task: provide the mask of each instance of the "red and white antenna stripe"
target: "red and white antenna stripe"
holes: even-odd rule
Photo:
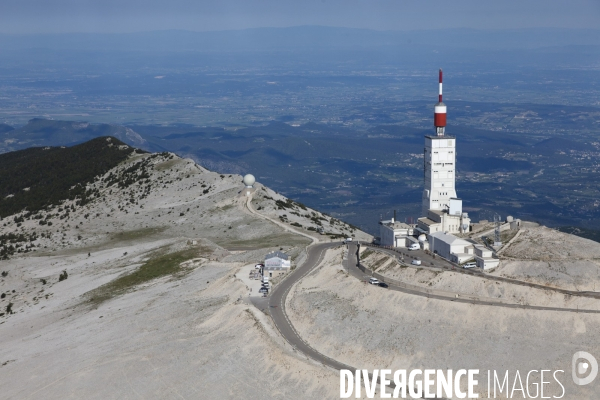
[[[443,73],[441,68],[439,71],[439,102],[442,102],[442,89]]]
[[[445,104],[442,101],[442,83],[443,79],[442,68],[439,71],[439,102],[435,105],[434,110],[434,125],[436,129],[438,136],[443,136],[446,124],[446,113],[447,109]]]

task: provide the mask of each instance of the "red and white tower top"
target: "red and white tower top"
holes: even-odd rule
[[[439,71],[439,102],[435,105],[434,112],[434,125],[436,128],[436,132],[438,136],[444,136],[445,132],[446,120],[446,105],[442,101],[442,85],[443,77],[442,68]]]

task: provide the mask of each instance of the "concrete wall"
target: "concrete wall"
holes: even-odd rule
[[[450,259],[451,254],[451,250],[452,250],[450,245],[442,240],[432,237],[430,237],[428,241],[429,241],[430,245],[430,251],[443,257],[447,259]]]
[[[380,241],[382,246],[387,246],[391,247],[395,246],[394,232],[391,228],[387,226],[382,224],[381,226],[380,224]]]

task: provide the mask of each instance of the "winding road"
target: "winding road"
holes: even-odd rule
[[[285,311],[285,300],[289,292],[293,285],[303,278],[322,262],[326,250],[339,246],[342,242],[336,242],[332,243],[323,243],[310,246],[307,250],[307,260],[291,274],[288,278],[283,280],[273,291],[269,299],[269,312],[276,326],[282,335],[294,348],[313,360],[338,370],[343,369],[356,369],[352,367],[335,360],[320,353],[313,348],[304,341],[297,332],[289,320]]]
[[[356,369],[320,353],[303,340],[290,321],[285,311],[285,300],[291,288],[321,263],[326,250],[339,246],[342,242],[326,243],[314,244],[307,249],[307,260],[276,287],[268,299],[269,312],[276,326],[284,338],[298,351],[310,358],[324,365],[338,370],[343,369]],[[543,311],[553,311],[577,313],[589,313],[598,314],[600,311],[553,307],[500,303],[491,301],[467,299],[463,298],[432,294],[424,289],[412,289],[390,284],[389,288],[380,290],[392,290],[414,295],[438,300],[515,309],[519,309]],[[346,267],[350,275],[362,281],[365,277],[365,272],[358,267],[356,255],[357,247],[353,242],[349,247],[348,258],[346,262]],[[260,308],[261,303],[256,304]]]
[[[386,277],[368,270],[363,266],[358,267],[356,261],[356,244],[350,247],[352,253],[349,257],[349,271],[351,275],[364,280],[365,273],[389,284],[388,290],[398,291],[409,294],[434,299],[453,302],[516,309],[544,311],[553,311],[588,314],[600,314],[600,310],[596,310],[572,308],[556,307],[540,306],[498,302],[492,299],[486,300],[479,300],[471,298],[466,298],[454,293],[451,295],[432,292],[432,290],[411,285],[402,286],[391,283],[386,280]],[[503,281],[513,284],[512,280],[505,280],[501,278],[496,280]],[[547,290],[552,290],[552,288],[543,287]]]
[[[421,268],[428,268],[430,265],[439,268],[455,272],[478,277],[483,279],[538,289],[551,291],[571,296],[600,299],[600,292],[588,291],[577,291],[550,286],[499,276],[487,274],[479,270],[479,268],[465,269],[457,266],[439,257],[433,258],[425,253],[421,250],[409,252],[414,255],[419,256],[424,262]],[[395,257],[400,256],[409,258],[411,254],[406,254],[402,251],[369,245],[366,245],[377,251],[385,253]]]
[[[287,316],[285,305],[286,297],[293,286],[302,279],[321,263],[327,250],[341,245],[341,242],[318,243],[318,239],[303,232],[299,232],[257,212],[251,207],[251,196],[244,203],[249,212],[283,227],[286,230],[303,235],[311,239],[313,243],[307,248],[307,259],[276,286],[268,298],[252,298],[253,304],[260,309],[268,308],[268,313],[281,334],[295,350],[307,357],[325,366],[338,370],[344,369],[353,370],[357,369],[327,356],[317,351],[302,339]],[[502,303],[491,301],[462,298],[458,296],[454,296],[436,294],[424,288],[397,285],[390,282],[387,289],[381,288],[381,290],[393,290],[430,299],[455,302],[498,307],[544,311],[554,311],[584,313],[600,313],[596,310],[586,310]],[[350,243],[345,267],[349,274],[361,281],[365,280],[365,272],[384,281],[386,278],[373,273],[357,262],[357,243]],[[511,281],[508,279],[496,279],[500,280]],[[438,264],[432,260],[431,264]]]

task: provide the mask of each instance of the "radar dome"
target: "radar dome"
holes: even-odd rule
[[[252,187],[255,182],[255,178],[253,175],[249,174],[246,174],[243,179],[243,183],[248,187]]]
[[[421,234],[420,236],[419,234],[418,241],[421,242],[425,242],[426,240],[426,236],[425,234]]]

